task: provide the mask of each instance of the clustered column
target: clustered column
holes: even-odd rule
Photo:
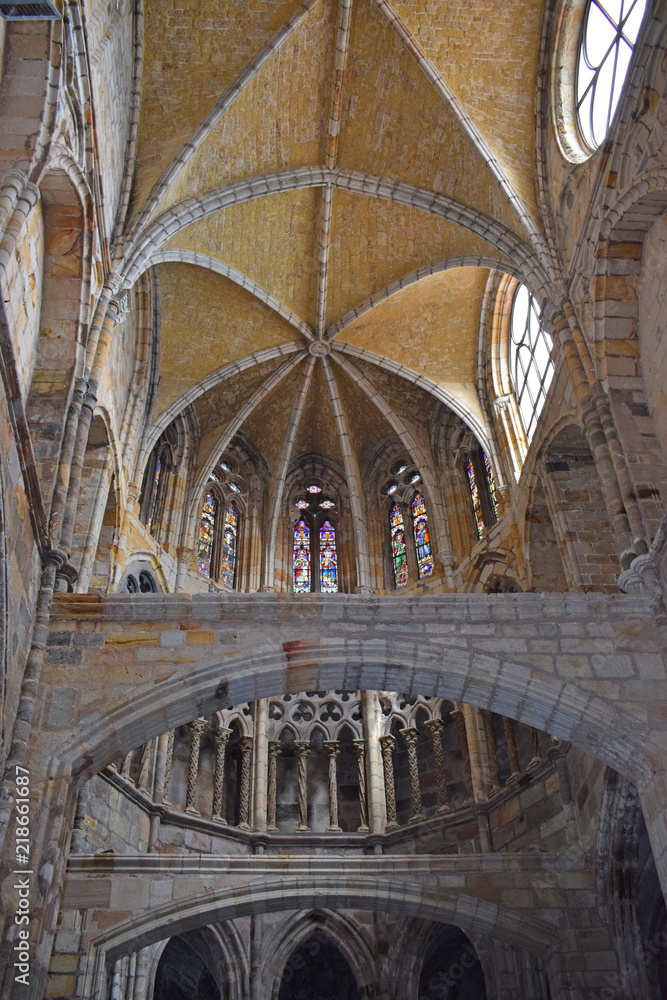
[[[297,756],[298,772],[298,821],[297,832],[309,832],[309,828],[307,823],[308,807],[307,770],[307,758],[310,754],[310,741],[295,741],[294,745]]]
[[[250,785],[253,745],[253,738],[249,736],[243,736],[238,739],[238,744],[241,754],[241,773],[239,803],[239,828],[245,830],[250,830]]]
[[[389,831],[398,828],[396,809],[395,788],[393,762],[393,752],[395,745],[395,738],[391,735],[380,736],[380,742],[383,761],[384,773],[385,795],[387,823],[385,829]]]
[[[199,759],[201,739],[207,725],[207,720],[204,718],[197,718],[187,725],[191,739],[186,796],[186,807],[185,811],[194,815],[200,815],[195,805],[199,764]]]
[[[224,824],[228,823],[223,815],[225,764],[226,748],[233,730],[223,727],[218,727],[213,734],[215,746],[215,764],[213,790],[212,819]]]
[[[328,785],[329,807],[329,826],[326,832],[341,832],[341,828],[338,821],[338,799],[337,776],[337,759],[340,754],[340,747],[338,741],[324,741],[323,746],[324,750],[328,758]]]
[[[407,747],[412,805],[412,814],[409,820],[410,824],[425,819],[422,812],[421,793],[417,755],[418,731],[415,727],[410,727],[399,730]]]
[[[281,745],[279,741],[269,741],[268,746],[268,764],[267,787],[267,832],[278,832],[276,821],[277,789],[277,759],[281,752]]]
[[[442,735],[444,728],[444,724],[440,718],[433,718],[424,723],[429,733],[432,743],[436,773],[438,805],[436,811],[440,815],[449,809],[445,760],[442,743]]]
[[[365,763],[366,752],[365,743],[363,739],[353,741],[355,751],[357,759],[359,794],[360,820],[360,825],[357,832],[364,833],[369,833],[368,818],[368,810]]]

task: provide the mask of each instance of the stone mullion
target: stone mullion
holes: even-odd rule
[[[277,759],[281,752],[281,745],[279,741],[269,741],[268,746],[268,764],[267,787],[267,826],[266,828],[268,832],[277,832],[278,828],[276,824],[277,786]]]
[[[368,816],[368,809],[366,779],[365,760],[366,752],[365,741],[362,739],[353,741],[357,761],[359,793],[360,825],[357,832],[364,833],[369,833]]]
[[[456,726],[459,749],[463,764],[464,770],[464,775],[468,800],[473,800],[473,788],[470,757],[465,723],[461,709],[457,707],[450,714],[454,720]]]
[[[380,738],[384,772],[384,782],[385,792],[386,814],[387,820],[385,830],[388,831],[398,828],[396,809],[395,788],[393,761],[393,752],[395,745],[395,739],[393,735],[385,735]]]
[[[463,704],[462,708],[468,742],[474,800],[479,803],[487,801],[491,785],[491,779],[486,731],[480,710],[474,706]]]
[[[421,791],[419,774],[417,748],[419,735],[418,730],[414,727],[409,727],[400,730],[401,735],[407,748],[412,805],[412,814],[409,820],[410,823],[417,822],[423,820],[424,816],[422,812]]]
[[[298,772],[298,823],[297,832],[309,832],[307,821],[308,795],[307,778],[307,758],[310,754],[310,741],[295,741],[294,745],[297,756]]]
[[[227,821],[223,814],[226,749],[232,730],[224,727],[219,727],[212,733],[215,745],[215,764],[213,788],[212,819],[226,825]]]
[[[342,832],[339,823],[338,790],[337,779],[337,759],[340,755],[340,746],[338,741],[326,741],[323,743],[324,751],[328,758],[328,785],[329,807],[329,826],[326,832]]]
[[[503,725],[506,739],[511,771],[510,775],[507,780],[506,785],[516,780],[521,776],[521,767],[519,757],[513,720],[503,715]]]
[[[425,722],[432,744],[436,771],[437,791],[437,798],[438,804],[436,813],[441,814],[449,810],[445,760],[442,742],[442,734],[444,730],[444,723],[438,717]]]
[[[252,758],[254,740],[249,736],[243,736],[238,739],[238,744],[241,754],[241,769],[240,784],[239,807],[239,829],[250,830],[250,793]]]
[[[494,794],[501,789],[501,785],[497,747],[494,725],[494,713],[488,710],[480,710],[485,726],[489,756],[489,766],[491,778],[491,785],[490,794]]]
[[[188,771],[185,811],[194,815],[200,815],[195,805],[199,764],[199,759],[201,738],[207,726],[207,720],[204,718],[198,718],[188,724],[191,740]]]

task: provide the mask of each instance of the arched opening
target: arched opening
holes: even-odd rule
[[[226,1000],[228,993],[216,980],[213,971],[213,963],[208,961],[202,941],[197,942],[198,948],[193,940],[186,940],[185,935],[170,939],[161,956],[156,973],[153,1000]],[[189,939],[197,935],[188,935]]]
[[[459,928],[446,924],[438,927],[433,931],[423,960],[419,983],[419,1000],[486,1000],[487,995],[482,967],[473,945],[465,934]]]
[[[316,997],[320,1000],[359,1000],[359,989],[349,964],[346,959],[321,931],[317,930],[292,952],[284,970],[278,1000],[311,1000]]]

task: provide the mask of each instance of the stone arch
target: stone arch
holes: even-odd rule
[[[521,916],[478,898],[440,888],[416,887],[408,881],[394,880],[388,885],[360,876],[343,875],[336,877],[284,877],[277,881],[250,884],[223,891],[202,892],[193,897],[123,917],[89,942],[89,960],[82,994],[92,1000],[103,1000],[105,985],[105,970],[108,963],[163,938],[177,929],[180,934],[205,925],[257,913],[273,913],[286,910],[312,910],[347,909],[391,911],[453,925],[464,931],[476,930],[544,957],[551,955],[559,943],[558,930],[534,917]]]
[[[90,427],[82,467],[81,484],[73,533],[71,563],[78,575],[74,589],[78,592],[87,592],[90,588],[106,590],[110,582],[113,559],[120,529],[120,508],[117,495],[119,481],[117,449],[109,425],[108,414],[97,407]]]
[[[354,927],[351,919],[333,911],[323,911],[318,909],[307,913],[300,913],[291,918],[280,928],[267,948],[267,957],[260,972],[262,986],[267,1000],[277,1000],[285,966],[291,954],[317,929],[330,940],[346,959],[352,970],[360,990],[360,1000],[365,1000],[374,978],[370,972],[374,965],[374,959],[358,928]]]
[[[541,654],[535,662],[509,651],[465,653],[431,637],[331,640],[318,625],[312,635],[303,621],[299,626],[300,642],[271,646],[267,638],[243,641],[243,653],[187,663],[160,682],[131,687],[131,696],[116,699],[116,707],[89,725],[83,718],[63,754],[60,746],[53,757],[82,778],[92,775],[137,745],[161,734],[166,711],[174,727],[219,709],[221,701],[238,705],[263,697],[283,696],[286,692],[303,690],[304,682],[314,689],[395,690],[466,702],[502,714],[568,741],[637,781],[644,780],[658,765],[662,752],[639,717],[566,679],[540,668]],[[537,595],[505,595],[494,597],[493,602],[529,604]],[[594,599],[584,617],[600,613]],[[141,609],[151,615],[148,594]],[[392,605],[393,621],[397,620],[394,599]]]

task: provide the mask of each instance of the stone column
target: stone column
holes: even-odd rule
[[[204,718],[197,718],[187,725],[191,738],[186,797],[186,806],[185,811],[193,815],[199,816],[200,814],[195,805],[195,800],[198,774],[200,746],[201,738],[207,726],[207,720]]]
[[[254,703],[254,765],[253,808],[252,825],[255,830],[261,832],[266,829],[267,821],[267,792],[268,756],[269,698],[263,698]]]
[[[328,782],[329,804],[329,826],[326,832],[342,832],[339,825],[338,810],[337,764],[337,759],[340,754],[340,747],[338,741],[324,741],[323,746],[324,750],[328,758]]]
[[[501,786],[498,758],[494,724],[494,713],[488,710],[481,710],[481,714],[485,725],[489,758],[489,767],[491,779],[491,785],[490,794],[492,795],[499,791]]]
[[[163,733],[158,737],[157,744],[156,759],[153,780],[153,787],[152,798],[155,803],[163,803],[165,795],[165,781],[168,746],[171,734],[169,733]],[[172,743],[172,755],[173,753],[173,741]]]
[[[385,793],[386,813],[387,821],[385,830],[390,831],[397,828],[395,791],[393,761],[393,752],[395,744],[395,739],[391,734],[380,737],[380,742],[383,760]]]
[[[146,793],[148,784],[152,755],[153,757],[154,742],[150,740],[142,749],[138,784],[138,788]]]
[[[267,831],[272,832],[277,832],[278,828],[276,824],[277,784],[277,759],[281,752],[281,745],[279,741],[269,741],[268,746],[268,767],[267,790]]]
[[[137,954],[133,1000],[148,1000],[151,947],[146,947],[139,950]]]
[[[542,757],[539,744],[539,735],[537,730],[531,726],[526,727],[528,733],[531,751],[531,758],[527,766],[527,771],[536,767],[542,762]]]
[[[464,774],[468,800],[473,799],[473,791],[470,760],[465,723],[461,709],[457,707],[450,714],[456,725],[459,748],[464,768]]]
[[[410,727],[399,730],[407,747],[410,781],[412,805],[412,815],[409,820],[410,824],[425,819],[422,812],[421,793],[417,753],[418,735],[418,730],[414,727]]]
[[[307,808],[308,800],[307,777],[307,758],[310,754],[310,741],[295,741],[294,745],[298,760],[298,812],[299,822],[296,832],[309,832],[309,828],[307,824]]]
[[[215,764],[213,788],[212,819],[226,825],[227,821],[223,815],[225,764],[226,749],[229,738],[233,730],[223,727],[218,727],[213,733],[215,748]]]
[[[175,735],[175,731],[171,730],[168,735],[165,757],[163,791],[163,801],[165,805],[171,806],[172,802],[169,798],[171,775],[173,759],[173,754]]]
[[[355,751],[357,759],[359,792],[360,824],[358,828],[358,832],[363,833],[369,833],[368,818],[368,810],[366,780],[365,761],[365,741],[362,739],[352,741]]]
[[[436,814],[441,815],[449,810],[444,752],[442,744],[442,735],[444,728],[444,723],[439,717],[424,722],[432,742],[436,772],[438,804]]]
[[[243,736],[238,739],[238,744],[241,754],[241,771],[239,805],[239,829],[250,830],[250,795],[251,773],[253,746],[253,738],[248,736]]]
[[[380,710],[378,694],[373,691],[361,691],[368,770],[367,774],[368,808],[370,832],[374,834],[381,834],[385,828],[386,816],[383,763],[383,758],[379,740],[380,734]]]
[[[521,776],[521,768],[519,759],[513,720],[507,717],[503,716],[503,724],[507,745],[509,759],[510,763],[511,773],[507,780],[506,785],[515,781]]]

